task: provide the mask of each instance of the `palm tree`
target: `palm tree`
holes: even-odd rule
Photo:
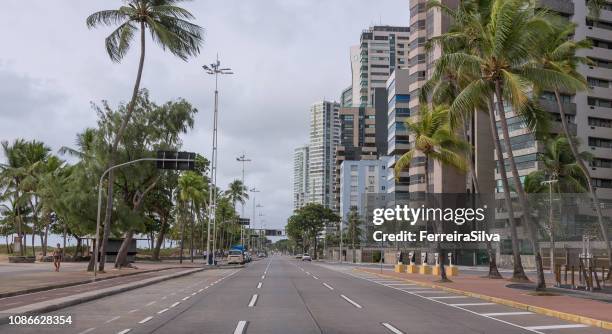
[[[395,164],[395,176],[398,177],[404,168],[409,168],[414,157],[419,156],[423,156],[425,169],[424,177],[426,189],[424,193],[429,194],[429,173],[428,169],[430,160],[438,162],[443,165],[450,166],[460,171],[466,171],[468,167],[462,154],[470,147],[467,143],[457,137],[450,127],[449,111],[447,106],[442,105],[434,106],[431,110],[428,106],[422,105],[419,110],[418,119],[406,121],[406,127],[414,138],[414,143],[411,149],[402,155]],[[444,267],[444,253],[440,251],[440,273],[442,281],[448,281]]]
[[[576,70],[580,64],[590,64],[591,62],[587,57],[577,56],[577,51],[591,48],[591,42],[587,39],[576,41],[571,39],[575,31],[575,24],[568,23],[556,28],[541,45],[541,56],[537,61],[541,63],[544,67],[558,72],[566,74],[574,78],[583,85],[578,90],[586,90],[587,86],[587,82],[583,75]],[[588,181],[588,190],[592,199],[596,214],[601,235],[606,245],[609,265],[612,265],[612,251],[606,225],[604,221],[600,203],[589,169],[579,153],[575,140],[567,140],[570,151],[576,159],[576,163]],[[574,138],[570,132],[564,105],[561,99],[561,88],[556,85],[543,88],[553,90],[560,115],[563,132],[567,138]]]
[[[120,62],[129,50],[136,32],[140,29],[140,59],[136,78],[130,102],[127,107],[127,111],[115,136],[112,145],[109,150],[108,168],[113,167],[117,159],[117,149],[132,115],[140,87],[145,57],[145,36],[147,29],[151,34],[152,39],[165,50],[167,49],[176,56],[185,61],[188,57],[198,55],[200,46],[203,40],[201,27],[190,22],[194,17],[190,12],[176,5],[176,4],[185,0],[127,0],[127,5],[122,6],[118,9],[99,11],[89,16],[86,21],[89,29],[102,25],[120,25],[106,39],[105,43],[107,52],[113,62]],[[102,242],[100,250],[101,254],[100,271],[104,270],[106,244],[110,233],[113,196],[114,172],[110,170],[108,178],[108,191]]]
[[[360,227],[362,223],[362,221],[360,217],[356,207],[351,207],[348,217],[348,235],[351,241],[352,253],[352,259],[354,264],[356,261],[356,252],[355,241],[361,238],[362,231]]]
[[[248,188],[239,180],[235,180],[229,184],[228,188],[225,192],[226,196],[230,201],[235,209],[237,203],[244,204],[249,198],[248,192]]]
[[[190,238],[191,238],[190,245],[190,256],[191,262],[193,262],[194,222],[195,218],[193,213],[199,211],[198,203],[201,203],[204,199],[205,186],[203,177],[196,172],[188,171],[181,175],[178,182],[179,188],[179,194],[178,196],[183,215],[186,216],[189,211],[191,229]],[[185,221],[183,217],[181,225],[180,263],[182,263],[184,244]]]

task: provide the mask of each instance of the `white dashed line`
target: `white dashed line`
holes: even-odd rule
[[[150,302],[144,306],[150,306],[156,303],[156,301],[151,301],[153,302]]]
[[[257,286],[257,289],[260,289],[262,286],[262,282],[259,282]]]
[[[163,309],[157,312],[157,314],[161,314],[169,310],[169,308],[164,308],[166,309]]]
[[[109,323],[114,321],[120,318],[120,316],[115,316],[117,317],[114,317],[106,321],[105,323]]]
[[[262,275],[261,278],[263,281],[265,279],[265,275]]]
[[[247,323],[247,321],[242,321],[244,320],[240,321],[239,321],[236,328],[234,332],[234,334],[243,334],[245,331]]]
[[[204,291],[203,287],[202,289],[199,289],[198,292],[200,292]]]
[[[87,329],[79,333],[79,334],[83,334],[88,333],[96,329],[94,328],[90,328],[88,329]]]
[[[588,327],[590,327],[589,326],[582,324],[569,324],[565,325],[558,325],[538,326],[533,326],[525,327],[525,329],[532,330],[538,330],[559,329],[580,328]]]
[[[151,320],[152,319],[154,318],[151,316],[144,318],[143,320],[139,321],[139,324],[142,324],[147,322]]]
[[[341,297],[354,306],[360,309],[362,308],[362,306],[350,299],[344,295],[341,295]]]
[[[312,276],[313,278],[317,280],[319,280],[319,278],[317,276],[313,275]]]
[[[518,311],[516,312],[508,312],[490,313],[481,313],[480,315],[491,317],[501,316],[512,315],[531,315],[535,313],[530,312],[526,312]]]
[[[176,302],[169,307],[172,308],[173,308],[180,304],[180,302]]]
[[[390,331],[395,334],[403,334],[403,332],[402,332],[388,323],[382,323],[382,325],[388,329]]]
[[[304,272],[308,275],[310,275],[310,272]]]
[[[160,299],[163,300],[167,299],[167,296],[164,296]]]
[[[196,292],[195,292],[190,295],[194,296],[198,293]]]
[[[323,283],[324,286],[331,290],[333,290],[335,289],[326,283]]]
[[[127,313],[133,313],[139,311],[139,309],[134,309],[132,310],[131,310]]]
[[[258,295],[256,294],[254,294],[251,299],[248,305],[248,307],[254,307],[258,298]]]
[[[187,296],[181,299],[184,301],[185,301],[191,298],[190,297],[190,296]]]
[[[125,334],[131,331],[131,329],[125,329],[121,331],[116,334]]]
[[[446,304],[448,305],[457,307],[457,306],[461,307],[466,306],[478,306],[491,305],[495,305],[495,303],[489,303],[483,302],[485,303],[470,303],[452,304]]]

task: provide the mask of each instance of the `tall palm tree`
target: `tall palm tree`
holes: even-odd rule
[[[425,193],[429,193],[429,161],[436,161],[443,165],[452,167],[460,171],[467,171],[467,164],[463,156],[464,152],[469,149],[469,145],[465,142],[457,137],[450,126],[449,112],[448,107],[443,105],[435,106],[430,109],[428,106],[422,105],[419,110],[418,116],[416,120],[410,120],[406,121],[406,126],[408,130],[414,138],[414,143],[411,149],[403,154],[398,160],[395,165],[395,175],[397,178],[404,169],[409,168],[414,157],[419,156],[423,156],[425,169],[424,177],[426,190]],[[444,253],[440,251],[440,273],[442,281],[448,281],[444,267]]]
[[[24,255],[23,238],[23,225],[22,208],[24,207],[22,198],[21,183],[25,176],[26,172],[25,167],[26,163],[23,155],[26,145],[25,139],[16,139],[12,144],[7,141],[2,141],[1,144],[4,156],[7,162],[0,164],[0,183],[4,189],[3,198],[9,200],[13,211],[11,215],[14,220],[13,224],[16,230],[17,236],[14,241],[15,247],[19,251],[20,255]]]
[[[587,90],[587,82],[583,75],[579,73],[577,69],[580,64],[589,64],[592,62],[586,57],[577,55],[578,51],[591,48],[591,42],[587,39],[576,41],[571,39],[575,31],[575,24],[571,23],[567,23],[556,28],[541,45],[540,58],[536,60],[546,68],[566,74],[574,78],[582,84],[579,90]],[[597,217],[600,232],[605,243],[608,256],[609,265],[612,265],[612,247],[610,243],[607,227],[604,221],[600,202],[588,167],[578,150],[577,143],[573,140],[567,140],[570,151],[576,159],[576,163],[588,181],[588,190],[590,194]],[[565,107],[561,97],[562,88],[555,84],[551,86],[542,88],[547,89],[551,89],[554,93],[560,115],[563,132],[567,138],[573,138],[569,128],[568,119],[565,112]]]
[[[201,203],[204,199],[205,186],[203,177],[196,172],[188,171],[181,175],[178,182],[179,188],[179,194],[178,196],[184,217],[188,214],[190,218],[190,231],[191,229],[190,238],[190,256],[191,262],[193,262],[194,228],[193,230],[195,217],[193,213],[199,211],[198,203]],[[180,262],[182,263],[184,244],[185,220],[183,217],[181,224]]]
[[[88,28],[93,28],[101,25],[120,26],[105,39],[106,51],[113,62],[120,62],[128,52],[137,31],[140,30],[140,59],[136,78],[130,102],[127,107],[127,111],[109,149],[109,158],[107,166],[109,168],[115,165],[117,157],[117,149],[132,115],[140,87],[144,64],[146,43],[146,31],[150,31],[152,39],[164,50],[166,49],[184,61],[189,57],[198,55],[200,46],[203,40],[201,27],[188,21],[195,19],[189,11],[176,5],[185,0],[127,0],[127,5],[122,6],[118,9],[100,11],[90,15],[86,21]],[[110,233],[113,196],[114,172],[110,171],[108,178],[108,191],[102,242],[100,250],[101,254],[100,271],[104,270],[106,244]]]
[[[485,96],[489,99],[490,111],[496,107],[499,118],[501,134],[504,139],[504,145],[515,191],[523,211],[522,215],[535,256],[537,272],[536,290],[546,289],[541,256],[538,246],[535,225],[531,220],[529,213],[530,208],[514,159],[507,122],[505,104],[509,106],[512,111],[523,117],[530,128],[544,131],[547,121],[547,114],[537,107],[529,97],[536,87],[546,87],[556,83],[560,88],[572,90],[580,87],[580,83],[569,75],[538,66],[531,61],[538,56],[539,45],[553,29],[551,22],[551,15],[544,11],[536,10],[534,2],[526,0],[491,0],[481,2],[472,13],[468,13],[463,31],[454,32],[452,36],[447,34],[448,39],[461,39],[467,43],[465,50],[443,55],[438,62],[439,66],[459,66],[476,77],[457,97],[451,106],[451,110],[461,110],[470,109]],[[507,178],[501,173],[505,193],[510,190]],[[498,129],[491,116],[490,126],[494,137]],[[498,151],[498,161],[504,161],[504,157]],[[505,163],[499,163],[499,167],[505,167]]]

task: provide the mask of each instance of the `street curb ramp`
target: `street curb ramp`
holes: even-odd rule
[[[500,298],[462,290],[451,288],[441,285],[412,280],[405,278],[373,272],[359,268],[352,270],[365,272],[383,277],[397,279],[412,283],[420,286],[440,289],[445,291],[480,299],[528,311],[564,320],[578,323],[605,329],[612,330],[612,322],[605,321],[578,315],[563,312],[518,302],[512,300]]]
[[[138,282],[129,283],[114,287],[110,287],[102,289],[41,302],[6,310],[0,312],[0,326],[9,323],[9,316],[39,315],[43,313],[51,312],[56,310],[109,296],[136,289],[164,281],[189,275],[198,272],[206,270],[206,268],[194,268],[196,269],[187,270],[172,274],[148,278]]]

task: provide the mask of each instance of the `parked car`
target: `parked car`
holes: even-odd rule
[[[303,262],[304,261],[311,261],[311,258],[309,254],[303,254],[301,258]]]
[[[302,254],[299,254],[294,257],[297,259],[301,259],[302,258]]]
[[[245,262],[245,254],[240,250],[230,250],[228,256],[228,264],[244,264]]]

